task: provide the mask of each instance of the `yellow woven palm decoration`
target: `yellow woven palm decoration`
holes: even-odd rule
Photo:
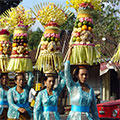
[[[22,72],[29,71],[33,71],[32,64],[32,62],[29,55],[28,46],[27,35],[27,31],[35,22],[32,16],[32,12],[29,10],[25,10],[23,6],[19,6],[15,8],[11,8],[11,9],[4,12],[1,16],[1,21],[5,21],[5,25],[8,26],[10,31],[13,32],[13,36],[12,51],[10,58],[10,59],[7,69],[9,71]]]
[[[112,62],[116,63],[120,63],[120,43],[119,43],[117,48],[116,51],[111,59]]]
[[[47,24],[52,21],[53,21],[59,25],[59,26],[66,22],[68,18],[69,17],[71,16],[71,12],[70,11],[65,8],[67,7],[61,7],[63,6],[58,4],[56,5],[53,3],[39,3],[41,4],[36,4],[38,5],[34,6],[35,13],[32,9],[32,11],[36,17],[38,21],[39,20],[42,24],[43,25]]]
[[[79,11],[79,7],[81,7],[78,5],[85,3],[90,3],[93,7],[94,5],[94,10],[101,10],[101,4],[102,0],[68,0],[66,1],[67,7],[66,5],[67,9],[69,7],[73,8],[78,12]]]
[[[9,61],[11,50],[11,42],[9,40],[10,30],[9,29],[9,25],[6,24],[7,20],[6,19],[2,14],[0,17],[0,72],[4,73],[9,72],[7,70],[7,66]]]
[[[2,73],[9,72],[7,70],[7,66],[8,64],[11,51],[11,42],[9,40],[9,34],[10,34],[6,29],[2,29],[0,32],[0,70]],[[3,25],[2,27],[4,27]]]
[[[62,69],[62,56],[61,52],[60,35],[60,28],[59,28],[62,24],[66,22],[68,18],[72,15],[66,8],[61,6],[60,4],[56,5],[53,3],[41,3],[34,6],[35,13],[33,10],[32,10],[34,14],[35,15],[37,20],[39,20],[42,25],[44,26],[45,30],[41,39],[39,46],[38,51],[40,50],[40,52],[37,52],[36,57],[37,60],[36,65],[37,69],[40,70],[43,68],[43,71],[47,73],[50,73],[56,71],[54,70],[58,70]]]
[[[68,0],[66,1],[67,7],[71,7],[75,9],[76,10],[78,14],[76,20],[74,24],[74,26],[72,34],[70,41],[70,45],[71,43],[73,46],[72,53],[70,59],[71,64],[81,64],[94,65],[92,64],[97,63],[97,59],[100,58],[100,54],[98,50],[96,49],[99,47],[95,47],[95,45],[93,43],[94,35],[92,30],[94,26],[94,24],[92,16],[91,11],[96,10],[100,10],[101,8],[101,4],[100,6],[101,1],[99,0]],[[67,54],[66,55],[67,57]]]
[[[5,26],[9,27],[9,31],[12,32],[13,32],[14,28],[22,22],[22,23],[25,27],[26,25],[28,30],[35,22],[32,16],[32,14],[31,10],[25,10],[25,8],[21,5],[17,6],[19,7],[8,9],[10,10],[6,10],[0,17],[0,19],[1,17],[0,22],[4,22],[4,26]]]

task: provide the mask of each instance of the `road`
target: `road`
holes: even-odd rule
[[[66,120],[67,119],[67,115],[60,115],[61,120]]]

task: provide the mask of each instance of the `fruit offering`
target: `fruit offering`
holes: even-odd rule
[[[78,14],[74,24],[74,29],[73,27],[72,35],[70,41],[70,45],[74,46],[73,47],[72,52],[72,56],[71,54],[70,60],[71,64],[86,64],[91,65],[98,62],[97,61],[98,57],[100,57],[100,54],[97,49],[93,43],[94,39],[94,35],[92,30],[94,26],[94,24],[91,12],[96,9],[96,10],[100,9],[100,2],[96,0],[92,1],[93,0],[75,0],[73,1],[69,0],[66,2],[68,6],[75,8]]]
[[[13,33],[13,37],[12,50],[9,62],[7,68],[8,71],[20,72],[33,71],[32,64],[32,60],[30,58],[28,49],[27,32],[28,28],[30,28],[35,22],[33,18],[32,17],[32,12],[29,10],[25,10],[23,6],[19,6],[15,8],[11,8],[11,9],[6,11],[1,15],[1,19],[0,21],[4,21],[4,25],[8,26],[10,31],[14,32]]]
[[[0,68],[1,72],[7,72],[7,67],[9,59],[9,57],[11,53],[11,42],[9,40],[9,33],[6,29],[2,29],[0,32]]]
[[[34,7],[36,12],[37,11],[38,11],[36,15],[34,11],[33,12],[35,15],[37,20],[39,20],[43,26],[44,26],[45,30],[42,36],[40,43],[40,48],[37,49],[41,51],[39,52],[37,52],[36,57],[37,57],[36,68],[41,71],[43,68],[43,70],[45,73],[54,72],[56,70],[61,70],[63,66],[62,59],[61,47],[60,40],[60,28],[59,28],[63,23],[67,21],[68,17],[72,16],[71,15],[71,14],[68,10],[66,13],[66,8],[62,9],[61,6],[53,4],[54,3],[51,3],[47,4],[39,4]]]
[[[10,59],[7,70],[9,71],[22,72],[27,71],[33,71],[32,64],[32,62],[29,55],[28,47],[27,34],[27,30],[25,26],[23,25],[18,25],[14,30],[13,39],[12,48],[12,52],[10,58]]]
[[[60,30],[57,23],[56,23],[52,21],[49,22],[49,23],[45,25],[45,32],[43,34],[41,41],[41,46],[40,50],[47,50],[49,52],[53,52],[58,51],[59,53],[61,49],[60,48],[60,44],[61,46],[60,41]]]
[[[90,16],[90,12],[87,10],[91,10],[95,7],[91,6],[93,5],[89,3],[90,4],[86,3],[81,3],[80,5],[79,3],[79,8],[78,15],[74,24],[74,28],[72,34],[72,42],[75,43],[85,44],[89,44],[93,42],[93,37],[92,37],[93,35],[92,30],[94,26],[93,20],[91,14]],[[91,37],[88,37],[89,36]]]
[[[29,55],[28,47],[27,43],[28,45],[27,36],[27,32],[25,26],[21,25],[19,25],[15,28],[14,33],[12,47],[12,51],[11,58],[29,58]]]

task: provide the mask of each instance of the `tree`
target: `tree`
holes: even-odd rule
[[[38,47],[39,44],[43,33],[39,27],[38,26],[37,30],[32,32],[33,31],[28,31],[28,47],[32,50]]]
[[[74,24],[76,18],[74,13],[72,12],[71,11],[71,15],[68,19],[60,28],[62,30],[71,30],[72,32]]]
[[[95,35],[95,42],[100,43],[102,48],[101,49],[105,56],[110,57],[112,57],[113,54],[115,49],[120,41],[119,42],[120,36],[120,16],[119,18],[120,14],[120,8],[119,10],[120,1],[118,0],[103,0],[102,4],[102,8],[101,11],[97,11],[92,13],[95,23],[95,24],[93,32]],[[104,38],[107,40],[103,42],[102,39],[102,38]]]
[[[19,5],[19,3],[23,0],[4,0],[0,1],[0,14],[1,14],[8,9],[10,9],[12,7],[17,7],[15,6]]]

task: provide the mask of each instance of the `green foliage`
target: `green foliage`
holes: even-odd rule
[[[74,13],[71,12],[71,15],[68,19],[60,28],[62,30],[73,30],[74,24],[76,18]]]
[[[118,0],[103,0],[102,5],[102,10],[100,11],[93,12],[93,15],[92,13],[95,22],[93,23],[95,24],[93,32],[95,35],[96,42],[97,41],[101,41],[102,45],[100,46],[104,47],[108,47],[109,48],[108,51],[112,48],[110,47],[114,45],[113,50],[112,50],[113,52],[118,43],[120,38],[120,8],[119,10],[120,1]],[[102,42],[102,39],[104,37],[108,40],[105,42],[109,42],[111,44],[106,44]],[[109,56],[108,54],[107,56]]]
[[[1,14],[12,7],[17,7],[17,5],[19,5],[21,1],[22,3],[22,0],[0,0],[0,7],[3,9],[0,10],[0,14]]]
[[[118,8],[118,4],[117,0],[116,1],[110,0],[104,0],[108,2],[106,2],[102,4],[102,10],[100,13],[99,11],[95,12],[93,16],[95,20],[94,19],[95,23],[95,27],[94,32],[96,32],[96,35],[99,37],[106,37],[107,33],[108,34],[113,37],[117,36],[119,34],[120,30],[119,27],[120,29],[120,21],[119,23],[120,19],[119,17],[120,13],[119,15],[120,10]]]
[[[33,31],[28,31],[28,47],[32,50],[37,48],[39,44],[43,33],[40,28],[37,28],[37,30],[32,32]]]

